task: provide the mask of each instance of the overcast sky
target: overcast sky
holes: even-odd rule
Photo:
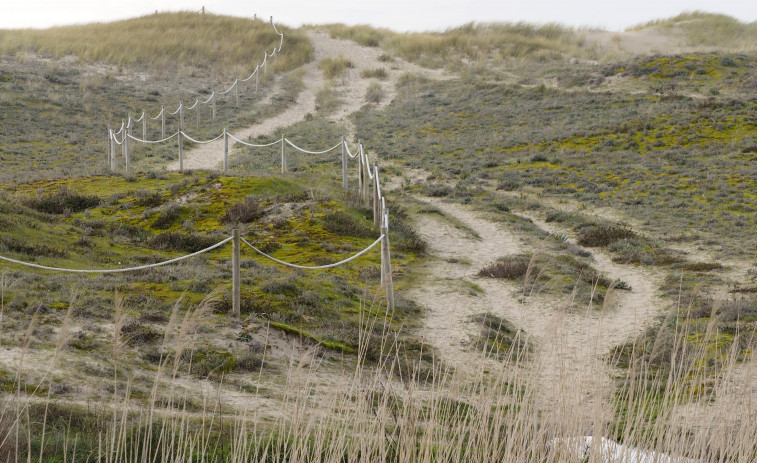
[[[267,18],[272,15],[276,22],[292,26],[338,22],[349,24],[370,24],[399,31],[414,30],[440,30],[472,21],[483,22],[499,21],[544,23],[557,22],[569,25],[597,27],[615,31],[650,20],[674,16],[684,11],[700,10],[726,14],[747,22],[757,21],[757,1],[753,0],[473,0],[191,0],[135,0],[125,1],[103,0],[8,0],[12,5],[7,5],[0,16],[0,28],[45,28],[50,26],[94,22],[103,22],[144,15],[158,11],[199,10],[203,6],[213,13],[237,16],[251,16],[255,14]]]

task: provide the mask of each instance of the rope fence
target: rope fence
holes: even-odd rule
[[[379,238],[362,250],[347,258],[335,263],[318,266],[305,266],[283,261],[263,252],[241,236],[238,229],[234,229],[232,236],[226,238],[213,245],[198,251],[171,259],[156,263],[130,267],[111,269],[76,269],[48,266],[42,265],[1,256],[0,260],[15,264],[37,269],[67,273],[92,274],[101,274],[122,273],[149,269],[159,267],[186,260],[219,248],[229,242],[233,241],[232,270],[232,308],[234,316],[240,318],[240,296],[241,292],[240,275],[240,242],[244,244],[262,256],[277,263],[293,268],[305,270],[322,270],[344,265],[367,253],[381,242],[383,250],[388,237],[382,234]],[[382,277],[385,266],[383,252],[382,254]]]
[[[277,29],[271,16],[269,20],[275,34],[279,36],[279,44],[274,46],[272,51],[264,50],[264,57],[263,61],[257,63],[253,72],[245,79],[235,78],[234,82],[225,91],[212,91],[209,97],[204,100],[197,98],[191,106],[187,106],[180,102],[178,107],[174,112],[166,111],[164,104],[161,108],[160,112],[154,117],[148,115],[146,111],[142,110],[141,116],[132,122],[142,122],[142,138],[147,139],[147,120],[161,120],[161,138],[165,138],[166,124],[166,115],[171,116],[179,115],[180,120],[179,125],[179,131],[185,130],[184,119],[184,111],[195,109],[198,130],[200,125],[200,105],[205,105],[209,103],[212,105],[212,120],[215,121],[216,117],[216,102],[218,95],[227,95],[234,89],[235,106],[239,109],[239,82],[249,82],[254,76],[255,80],[255,85],[254,92],[257,93],[259,85],[261,69],[264,74],[267,74],[267,69],[268,59],[274,57],[281,52],[284,40],[284,34]],[[122,120],[122,127],[114,134],[119,135],[122,131],[131,127],[132,121],[130,114],[128,117],[129,122],[124,124]],[[109,153],[109,158],[113,155]]]

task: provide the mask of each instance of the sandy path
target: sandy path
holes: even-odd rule
[[[396,58],[387,64],[379,59],[385,52],[381,48],[364,47],[352,41],[331,38],[328,32],[321,30],[308,30],[307,34],[315,49],[315,60],[304,66],[305,72],[303,79],[305,87],[298,97],[296,102],[280,114],[249,127],[230,131],[235,137],[244,140],[250,137],[269,136],[272,140],[280,136],[281,129],[305,119],[306,115],[316,113],[316,95],[326,82],[317,64],[324,58],[343,56],[353,63],[354,67],[348,70],[334,82],[335,88],[341,102],[337,110],[328,117],[332,120],[344,122],[347,136],[354,136],[354,129],[347,117],[366,104],[365,96],[370,80],[361,77],[361,72],[366,69],[385,68],[388,78],[380,83],[385,96],[378,106],[388,105],[396,95],[396,80],[405,72],[423,73],[426,77],[442,79],[450,77],[442,70],[429,70]],[[223,139],[210,143],[198,145],[184,153],[184,169],[217,169],[223,163]],[[179,164],[177,159],[166,166],[168,170],[179,170]],[[237,143],[230,139],[229,143],[231,156],[231,147]]]
[[[633,290],[616,292],[610,307],[576,312],[565,310],[568,301],[540,295],[523,298],[520,284],[475,277],[478,270],[503,255],[535,251],[525,241],[502,225],[487,220],[469,207],[430,198],[417,198],[440,209],[445,215],[461,222],[479,235],[479,240],[437,215],[425,214],[417,220],[418,231],[429,243],[433,257],[424,265],[425,277],[409,295],[426,308],[427,314],[422,334],[427,341],[439,349],[444,361],[469,374],[481,370],[483,360],[481,354],[470,348],[471,340],[479,329],[470,319],[475,314],[489,312],[505,318],[526,332],[536,346],[534,366],[544,409],[563,412],[567,406],[577,410],[589,420],[599,412],[601,416],[607,416],[605,401],[600,399],[612,389],[610,370],[600,358],[612,347],[641,332],[654,318],[662,304],[654,292],[656,276],[636,267],[614,264],[606,254],[595,252],[595,266],[609,277],[622,279],[632,285]],[[484,295],[468,291],[462,281],[474,283],[484,289]],[[536,225],[551,232],[547,224],[535,221]],[[556,403],[554,397],[558,397],[564,402]]]

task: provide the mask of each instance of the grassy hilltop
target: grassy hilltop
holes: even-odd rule
[[[265,144],[285,134],[296,143],[315,151],[332,146],[345,135],[352,150],[359,138],[379,165],[390,214],[390,239],[397,308],[387,311],[377,248],[344,266],[315,272],[282,267],[242,247],[242,320],[231,315],[231,244],[178,264],[116,275],[62,274],[0,262],[0,460],[55,461],[601,461],[569,437],[603,436],[629,446],[704,461],[741,462],[757,459],[753,400],[757,313],[757,27],[726,16],[694,12],[643,24],[619,34],[552,24],[468,24],[441,32],[409,33],[340,24],[286,28],[283,49],[258,81],[240,85],[238,107],[233,93],[217,98],[215,120],[208,104],[185,113],[186,132],[203,141],[281,117],[285,124],[248,140]],[[263,148],[232,147],[230,170],[166,171],[177,156],[177,143],[133,146],[131,174],[124,174],[119,146],[116,173],[107,164],[107,127],[202,100],[250,74],[280,39],[267,21],[185,12],[157,14],[105,24],[0,32],[0,256],[65,268],[109,268],[150,264],[201,250],[228,237],[234,228],[262,251],[297,265],[327,265],[353,255],[378,239],[369,202],[358,197],[354,161],[350,161],[350,189],[342,189],[339,153],[306,155],[287,148],[289,173],[279,173],[281,144]],[[160,120],[148,121],[145,137],[160,139]],[[178,116],[166,116],[166,135],[178,130]],[[184,155],[202,147],[185,140]]]

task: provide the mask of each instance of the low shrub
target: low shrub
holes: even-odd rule
[[[56,214],[62,214],[78,212],[100,205],[101,199],[94,195],[84,195],[71,191],[65,186],[61,186],[58,191],[50,195],[40,198],[31,199],[26,201],[28,206],[41,212]]]
[[[349,60],[340,55],[335,58],[325,58],[320,61],[319,68],[323,71],[324,75],[327,79],[332,79],[338,77],[348,69],[353,68],[354,64]]]
[[[346,212],[338,211],[327,215],[323,217],[323,227],[325,230],[338,235],[355,237],[360,238],[377,238],[378,236],[372,225],[365,221],[353,216]]]
[[[370,78],[384,80],[388,79],[388,74],[385,68],[375,68],[371,69],[364,69],[361,73],[361,77],[366,78]]]
[[[187,209],[173,202],[166,208],[161,211],[160,212],[155,220],[150,226],[154,229],[163,230],[169,228],[180,219],[181,215]]]
[[[377,104],[382,100],[384,96],[384,92],[381,86],[377,80],[372,80],[369,85],[366,92],[366,101]]]
[[[243,201],[232,206],[228,209],[222,220],[224,223],[231,224],[248,223],[253,222],[263,217],[264,211],[258,201],[248,197]]]
[[[624,239],[629,239],[637,237],[636,233],[627,228],[613,225],[603,225],[592,224],[578,229],[578,244],[587,247],[604,247]]]
[[[477,274],[482,277],[514,280],[525,276],[528,271],[531,264],[529,258],[525,256],[515,256],[502,258],[490,265],[480,270]],[[539,273],[539,269],[534,266],[532,272]]]
[[[162,334],[158,331],[150,326],[139,322],[135,319],[124,324],[121,329],[121,334],[124,338],[126,343],[133,346],[137,346],[147,344],[151,344],[156,342],[162,338]]]
[[[164,232],[148,240],[148,245],[153,248],[168,251],[195,252],[211,246],[219,241],[219,238],[211,236],[196,234],[187,234],[172,232]]]

